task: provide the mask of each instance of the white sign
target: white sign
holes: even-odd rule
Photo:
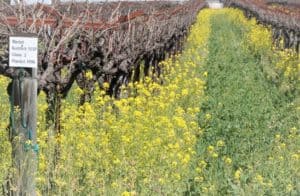
[[[37,68],[38,62],[38,38],[36,37],[14,36],[10,36],[9,39],[9,66],[12,67],[20,67],[33,68]]]

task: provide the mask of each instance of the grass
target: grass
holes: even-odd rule
[[[251,43],[246,39],[250,27],[237,23],[237,19],[221,11],[211,18],[211,32],[209,40],[209,53],[204,68],[208,73],[206,88],[206,101],[202,102],[199,124],[205,132],[198,142],[198,149],[199,159],[204,158],[208,165],[203,174],[204,182],[198,186],[199,191],[206,192],[211,195],[229,195],[233,194],[242,195],[284,195],[288,194],[295,195],[300,193],[299,175],[300,167],[299,160],[292,160],[290,156],[298,157],[300,143],[299,134],[291,133],[300,125],[299,112],[290,100],[282,94],[275,84],[268,80],[263,70],[266,65],[259,56],[269,56],[268,50],[260,51],[259,55],[249,50]],[[218,141],[223,141],[225,145],[214,153],[215,159],[211,158],[208,145],[216,148]],[[223,163],[228,156],[233,162],[230,167]],[[290,139],[278,141],[275,135]],[[271,60],[268,64],[270,67]],[[208,152],[208,155],[203,157]]]

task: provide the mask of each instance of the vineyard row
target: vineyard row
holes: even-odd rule
[[[269,25],[272,27],[273,39],[277,46],[279,46],[282,39],[283,41],[283,48],[288,49],[295,49],[299,54],[300,40],[300,6],[297,4],[291,6],[278,4],[269,4],[265,1],[255,0],[227,0],[226,3],[227,6],[234,7],[238,8],[244,11],[245,15],[249,18],[254,17],[261,23],[265,25]]]
[[[108,92],[111,96],[118,96],[120,86],[132,80],[137,81],[140,77],[140,66],[143,61],[145,75],[152,71],[159,75],[160,69],[157,64],[167,56],[174,54],[182,49],[184,39],[199,10],[206,6],[205,2],[201,0],[194,0],[180,4],[172,2],[124,3],[116,3],[94,4],[89,5],[81,4],[57,5],[52,7],[38,4],[34,8],[25,6],[13,7],[6,5],[0,5],[6,8],[0,18],[0,74],[13,78],[18,76],[18,71],[8,67],[8,48],[7,43],[8,35],[19,33],[34,33],[38,35],[40,41],[39,48],[39,62],[38,75],[39,89],[44,91],[50,100],[57,94],[66,96],[75,80],[79,86],[87,92],[92,92],[96,81],[101,86],[106,82],[110,84]],[[85,74],[88,70],[93,72],[93,78],[88,80]],[[27,70],[27,76],[31,71]]]

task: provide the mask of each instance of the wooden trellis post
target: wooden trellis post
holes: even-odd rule
[[[11,36],[9,42],[9,67],[16,67],[16,76],[13,80],[11,85],[10,102],[11,100],[10,127],[10,136],[12,147],[12,171],[8,185],[7,195],[31,195],[36,195],[35,186],[35,176],[37,168],[37,159],[38,147],[36,139],[37,119],[37,58],[38,42],[37,37],[30,35],[21,35],[19,36]]]

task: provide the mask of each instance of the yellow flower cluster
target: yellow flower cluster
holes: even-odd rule
[[[256,20],[254,18],[250,21],[243,22],[248,29],[247,38],[246,40],[250,43],[251,51],[257,54],[267,54],[260,58],[264,61],[269,58],[273,58],[275,68],[277,73],[268,72],[268,68],[263,68],[267,71],[268,78],[276,81],[278,77],[284,78],[280,85],[281,91],[285,92],[283,93],[294,91],[300,87],[300,57],[295,50],[291,49],[284,49],[283,39],[280,40],[279,48],[273,45],[272,38],[272,33],[270,29],[262,25],[258,25]]]
[[[279,51],[276,53],[279,60],[276,64],[276,68],[283,73],[284,77],[291,81],[298,81],[299,84],[300,78],[300,59],[298,55],[296,52],[290,49],[284,49],[286,50]]]
[[[252,49],[258,53],[263,53],[261,52],[269,51],[272,47],[272,35],[271,31],[267,28],[261,25],[257,25],[257,21],[255,19],[251,19],[253,20],[248,21],[247,26],[249,28],[249,32],[247,34],[247,40],[250,41],[251,45],[253,48]]]
[[[10,155],[11,157],[11,146],[8,139],[8,133],[7,126],[8,128],[10,106],[9,103],[9,98],[6,92],[7,84],[8,86],[9,79],[5,77],[0,75],[0,172],[0,182],[6,178],[7,177],[8,167],[10,166],[11,162]]]
[[[79,183],[80,178],[93,170],[94,174],[86,179],[89,185],[104,187],[115,182],[117,186],[109,187],[119,193],[125,190],[132,191],[137,189],[136,183],[143,187],[151,187],[152,191],[158,188],[165,192],[171,191],[174,186],[184,188],[181,178],[186,179],[189,172],[189,162],[195,153],[194,148],[198,130],[196,114],[199,110],[198,102],[202,94],[203,83],[197,76],[195,71],[191,69],[193,62],[183,63],[178,59],[173,63],[171,58],[161,64],[170,74],[163,77],[165,84],[160,85],[147,78],[144,83],[137,83],[124,88],[122,93],[129,97],[117,100],[104,96],[99,88],[95,94],[96,98],[93,103],[86,103],[78,108],[76,104],[65,103],[62,115],[62,134],[60,138],[61,150],[61,164],[66,165],[68,173]],[[168,186],[168,190],[163,189]]]
[[[49,179],[42,174],[51,170],[51,161],[44,153],[53,153],[55,144],[59,146],[60,154],[59,160],[52,172],[56,173],[54,181],[62,193],[67,190],[76,193],[88,193],[110,195],[161,194],[168,194],[181,193],[186,190],[186,183],[190,177],[190,167],[191,161],[195,154],[196,136],[200,134],[197,119],[199,111],[199,103],[203,95],[204,82],[200,79],[202,75],[198,69],[207,50],[206,46],[209,32],[208,10],[198,16],[198,22],[192,27],[186,49],[181,55],[177,55],[160,63],[162,70],[162,76],[158,78],[154,75],[144,78],[142,82],[131,83],[127,86],[122,87],[121,99],[114,99],[105,95],[104,91],[98,88],[91,103],[87,103],[78,107],[78,98],[82,92],[75,86],[68,99],[63,102],[63,110],[61,116],[61,132],[59,136],[54,138],[43,131],[39,131],[39,139],[42,153],[40,157],[40,175],[38,179],[39,187],[45,187]],[[46,123],[40,122],[40,129],[47,128],[42,126]],[[42,142],[50,138],[55,142]],[[46,109],[42,104],[38,107]]]

